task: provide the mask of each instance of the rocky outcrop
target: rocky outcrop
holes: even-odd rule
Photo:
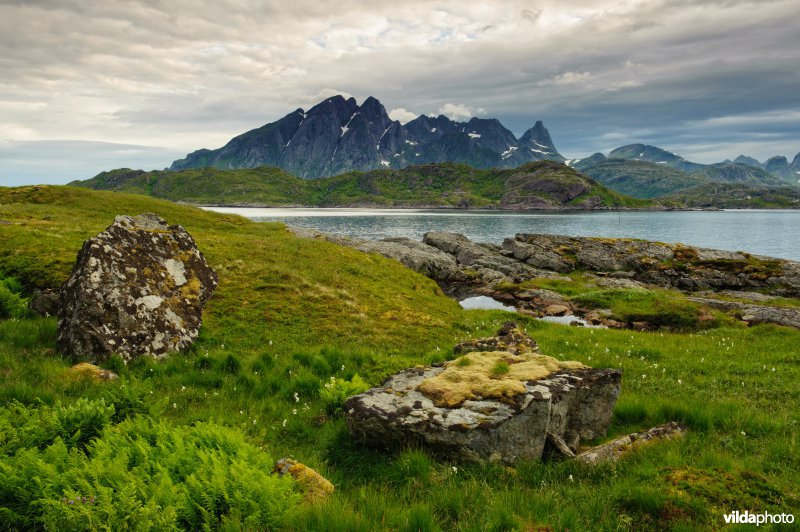
[[[590,324],[618,328],[651,329],[659,326],[642,322],[615,321],[605,309],[582,308],[552,290],[531,287],[526,281],[545,278],[554,281],[573,282],[572,278],[564,275],[579,270],[583,279],[600,289],[646,289],[650,287],[671,288],[703,296],[699,303],[725,311],[744,311],[750,323],[775,323],[798,328],[797,310],[768,305],[769,301],[778,297],[800,297],[800,263],[792,261],[742,253],[631,239],[577,237],[543,234],[520,234],[504,240],[501,246],[473,242],[463,235],[446,232],[428,232],[422,242],[406,238],[397,238],[378,241],[365,241],[318,233],[313,236],[390,257],[436,281],[448,295],[459,298],[475,295],[487,296],[524,312],[539,316],[559,316],[575,314],[585,317]],[[713,299],[714,294],[750,299],[762,305],[720,303]],[[701,308],[698,318],[701,322],[714,317]]]
[[[763,323],[771,323],[800,329],[800,308],[779,307],[753,304],[709,298],[690,298],[690,300],[716,309],[734,313],[743,321],[753,325]]]
[[[153,213],[137,216],[118,216],[109,228],[84,243],[71,276],[61,289],[59,297],[57,344],[62,353],[102,362],[115,352],[127,361],[142,355],[159,357],[187,348],[197,336],[202,319],[203,304],[212,294],[217,285],[217,274],[210,268],[189,233],[180,226],[169,225]]]
[[[30,298],[28,304],[29,309],[39,315],[44,316],[55,316],[58,311],[59,295],[58,291],[50,289],[35,289]]]
[[[496,339],[487,339],[485,345],[501,345],[510,336],[515,337],[515,346],[525,346],[520,355],[518,347],[508,351],[472,351],[440,367],[417,367],[400,372],[381,385],[348,399],[344,407],[348,427],[355,440],[377,447],[393,447],[419,443],[436,454],[463,461],[513,463],[519,459],[540,459],[552,441],[557,441],[574,451],[582,441],[605,435],[620,390],[621,372],[615,369],[592,369],[575,362],[563,362],[531,351],[534,341],[521,339],[524,333],[512,326],[500,331]],[[481,349],[481,341],[474,348]]]
[[[671,422],[648,430],[626,435],[582,452],[575,457],[579,461],[589,464],[598,464],[616,461],[625,454],[646,445],[683,436],[685,429],[676,422]]]

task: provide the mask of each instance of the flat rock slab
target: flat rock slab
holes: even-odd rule
[[[345,404],[346,420],[352,436],[358,441],[374,446],[388,448],[420,443],[438,455],[451,459],[476,462],[501,462],[509,465],[520,459],[541,459],[550,433],[577,445],[581,439],[593,439],[606,433],[620,389],[621,371],[614,369],[582,369],[557,371],[543,379],[524,383],[525,391],[510,401],[488,400],[467,400],[455,408],[438,406],[417,388],[422,382],[443,372],[445,367],[420,367],[406,370],[392,377],[380,386],[348,399]]]
[[[676,422],[672,422],[654,427],[648,430],[630,434],[624,436],[584,451],[575,457],[576,460],[589,464],[597,464],[616,461],[625,454],[644,445],[658,441],[670,439],[683,436],[685,429]]]
[[[104,361],[117,352],[126,362],[143,354],[158,357],[187,348],[197,336],[202,319],[203,304],[211,296],[217,285],[217,275],[208,265],[189,233],[182,226],[170,225],[153,213],[137,216],[117,216],[113,224],[101,233],[85,242],[78,256],[75,268],[59,293],[57,342],[60,351],[68,355],[86,357],[94,361]]]

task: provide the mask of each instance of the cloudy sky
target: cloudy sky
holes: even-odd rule
[[[99,3],[80,0],[0,0],[0,185],[64,182],[116,167],[161,168],[199,147],[218,148],[234,135],[275,120],[298,107],[307,108],[332,93],[379,99],[396,119],[441,112],[454,118],[497,117],[517,135],[542,119],[560,151],[571,159],[636,141],[659,145],[698,162],[714,162],[744,153],[762,160],[778,153],[792,158],[800,149],[800,2],[796,0],[548,0],[469,2],[462,0],[261,0],[105,0]]]

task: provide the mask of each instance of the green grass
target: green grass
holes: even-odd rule
[[[612,318],[627,322],[645,322],[657,327],[668,327],[674,329],[692,329],[698,327],[701,306],[678,296],[672,291],[652,289],[603,289],[583,293],[572,297],[571,301],[585,307],[596,309],[610,309],[612,313]]]
[[[349,437],[339,405],[349,386],[376,385],[398,369],[453,358],[452,346],[465,339],[493,334],[511,315],[500,311],[463,311],[430,281],[388,260],[318,241],[297,239],[277,224],[258,224],[144,197],[59,187],[0,189],[0,218],[15,223],[0,230],[0,269],[27,288],[56,286],[66,278],[82,241],[108,226],[115,215],[155,212],[187,228],[220,275],[220,287],[207,306],[201,336],[189,351],[159,362],[143,358],[126,366],[114,357],[105,366],[120,373],[120,380],[98,384],[65,374],[72,362],[54,352],[56,321],[51,318],[0,319],[0,420],[0,461],[6,474],[48,470],[48,481],[36,487],[17,474],[12,496],[0,489],[0,508],[29,508],[36,527],[86,523],[65,510],[61,498],[90,495],[85,487],[90,480],[107,501],[145,513],[149,501],[164,501],[157,516],[180,516],[193,494],[209,494],[196,521],[216,529],[259,528],[246,522],[249,502],[266,493],[251,482],[268,477],[269,460],[289,456],[317,469],[336,485],[336,493],[321,505],[295,504],[290,494],[266,523],[293,530],[525,530],[549,527],[558,530],[621,530],[710,529],[722,527],[722,514],[735,509],[800,513],[797,484],[800,469],[797,404],[800,399],[800,331],[774,326],[722,327],[694,333],[621,331],[564,327],[515,315],[548,356],[623,370],[623,388],[608,436],[619,435],[676,419],[690,428],[686,438],[643,448],[613,466],[590,467],[573,462],[521,463],[512,468],[439,462],[415,446],[393,453],[358,446]],[[238,489],[210,476],[191,489],[172,460],[212,452],[206,443],[184,445],[170,458],[139,442],[147,464],[131,480],[112,457],[134,452],[136,439],[151,433],[166,441],[195,442],[204,426],[232,450],[215,455],[228,469],[225,477],[244,486]],[[86,506],[84,519],[115,518],[114,509]],[[617,294],[595,294],[603,303],[619,301]],[[229,506],[215,504],[214,494],[228,494]],[[245,456],[252,466],[243,470],[233,466]],[[652,305],[659,299],[643,297],[636,305]],[[158,466],[176,473],[156,478]]]

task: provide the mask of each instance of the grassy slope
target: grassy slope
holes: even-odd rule
[[[491,333],[509,316],[504,312],[462,311],[429,281],[388,260],[313,240],[297,240],[276,224],[257,224],[143,197],[59,187],[21,189],[0,189],[0,219],[16,223],[0,228],[0,271],[17,275],[28,284],[55,286],[66,277],[82,240],[105,228],[117,213],[155,212],[187,227],[220,275],[220,287],[208,305],[200,338],[191,351],[162,362],[142,361],[129,367],[110,363],[123,376],[119,382],[100,385],[65,380],[64,371],[70,364],[53,354],[55,320],[0,321],[0,398],[34,404],[101,396],[122,405],[144,403],[134,409],[178,425],[212,419],[242,432],[254,443],[266,446],[274,456],[290,455],[317,468],[335,482],[338,493],[321,507],[299,507],[284,525],[300,530],[530,529],[540,525],[572,530],[653,529],[721,526],[723,513],[736,509],[800,512],[796,480],[800,472],[797,432],[800,373],[798,331],[768,326],[717,329],[698,334],[651,333],[566,327],[520,318],[546,354],[624,370],[623,390],[610,431],[618,435],[676,418],[690,425],[687,438],[642,450],[613,467],[589,468],[570,463],[521,463],[514,470],[438,463],[417,449],[386,453],[356,448],[349,440],[341,416],[328,414],[318,392],[331,376],[349,378],[357,371],[374,385],[395,369],[446,358],[455,341]]]
[[[223,170],[211,168],[193,169],[178,172],[156,171],[147,173],[125,169],[102,173],[92,179],[74,184],[91,188],[145,194],[177,201],[204,204],[223,204],[240,203],[278,206],[283,205],[338,206],[370,205],[375,206],[498,207],[506,193],[516,190],[551,201],[556,208],[562,204],[543,188],[537,188],[537,183],[553,181],[567,185],[578,183],[585,184],[588,190],[571,203],[575,204],[590,196],[600,196],[606,206],[646,206],[647,203],[622,196],[562,165],[550,162],[531,163],[514,170],[477,170],[465,165],[444,163],[411,167],[400,170],[376,170],[369,172],[352,172],[325,179],[302,180],[273,167],[236,170]]]

